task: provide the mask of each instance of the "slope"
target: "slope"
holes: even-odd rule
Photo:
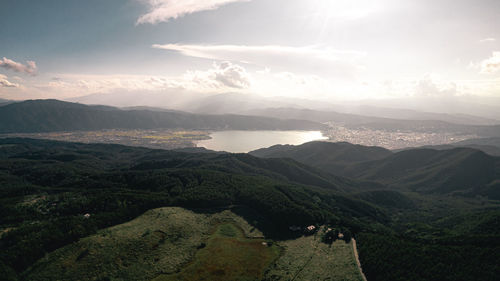
[[[280,129],[285,130],[294,129],[315,130],[324,128],[324,125],[310,121],[296,120],[281,120],[273,118],[251,116],[229,115],[200,115],[178,112],[167,112],[144,110],[121,110],[117,108],[104,106],[90,106],[53,100],[30,100],[0,107],[0,118],[2,122],[0,126],[0,133],[22,133],[79,130],[122,129],[144,129],[167,128],[202,129],[232,129],[253,130],[260,129],[267,130]]]
[[[399,188],[407,188],[419,192],[444,194],[458,192],[470,195],[479,195],[486,185],[500,178],[499,164],[500,158],[494,157],[477,150],[466,148],[456,148],[448,150],[416,149],[399,152],[383,159],[353,165],[345,169],[342,174],[347,176],[378,181]]]
[[[298,146],[288,145],[278,145],[253,151],[248,153],[257,157],[270,158],[291,158],[299,162],[333,173],[340,171],[346,166],[356,163],[372,160],[382,159],[392,154],[389,150],[379,147],[369,147],[360,145],[356,145],[344,142],[338,143],[313,141]]]

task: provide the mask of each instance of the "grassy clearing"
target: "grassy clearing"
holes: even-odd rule
[[[320,240],[320,231],[316,234],[311,236],[304,236],[294,240],[283,241],[279,243],[285,250],[282,255],[272,267],[265,274],[264,280],[291,280],[295,281],[304,280],[304,281],[325,280],[362,281],[353,252],[352,243],[346,243],[340,240],[335,241],[332,245],[323,244]]]
[[[113,280],[152,280],[156,281],[199,280],[341,280],[357,281],[361,280],[354,257],[351,245],[339,240],[331,246],[320,242],[320,235],[311,236],[269,244],[261,232],[250,225],[241,217],[230,211],[209,214],[197,213],[185,209],[172,207],[151,210],[129,222],[102,230],[95,235],[86,238],[48,254],[22,275],[24,280],[92,280],[96,281]]]
[[[233,223],[223,223],[217,226],[213,234],[207,242],[206,247],[200,250],[196,255],[195,260],[178,274],[170,275],[161,275],[153,281],[200,280],[261,280],[265,269],[279,256],[280,250],[278,246],[274,245],[269,246],[264,239],[252,239],[246,238],[242,230]]]
[[[129,222],[102,230],[97,234],[86,238],[51,253],[39,261],[23,275],[28,280],[150,280],[161,274],[172,274],[177,272],[192,260],[199,247],[209,239],[214,227],[222,222],[231,222],[238,226],[248,236],[263,236],[258,230],[254,229],[242,218],[229,211],[225,211],[214,214],[199,214],[180,208],[161,208],[146,212],[145,214]]]

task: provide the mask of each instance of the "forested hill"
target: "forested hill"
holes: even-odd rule
[[[108,129],[145,129],[168,128],[203,129],[275,130],[314,130],[323,129],[324,125],[313,121],[295,120],[284,120],[268,117],[245,116],[239,115],[201,115],[179,112],[140,110],[122,110],[117,108],[104,106],[91,106],[54,100],[30,100],[22,102],[9,104],[0,107],[0,133],[21,133]]]
[[[343,174],[358,178],[375,180],[400,188],[406,188],[423,193],[438,193],[442,194],[461,193],[468,196],[484,195],[494,199],[500,199],[497,183],[500,179],[500,158],[488,155],[481,151],[468,148],[455,148],[449,150],[415,149],[396,153],[383,159],[356,164],[345,169]]]
[[[343,181],[339,177],[329,176],[289,159],[260,159],[246,154],[186,153],[114,145],[96,144],[90,145],[40,140],[20,139],[0,139],[0,227],[14,228],[0,239],[0,274],[4,263],[19,273],[47,253],[92,233],[101,228],[126,221],[149,209],[164,206],[179,206],[196,209],[242,207],[250,208],[255,215],[249,219],[258,227],[270,235],[287,235],[288,226],[318,223],[334,223],[348,226],[354,230],[369,228],[370,223],[383,223],[388,221],[387,214],[380,209],[341,190],[349,188],[355,181]],[[82,221],[81,216],[85,213],[93,213],[90,220]],[[39,198],[24,206],[24,198]]]
[[[301,235],[290,230],[289,226],[328,225],[354,234],[359,244],[361,262],[369,280],[410,280],[414,281],[471,280],[494,280],[498,277],[500,213],[497,201],[482,197],[468,198],[457,196],[408,192],[406,188],[387,190],[381,183],[363,182],[334,175],[289,159],[277,158],[265,159],[246,154],[214,153],[189,153],[107,144],[85,144],[40,140],[12,138],[0,140],[0,276],[9,276],[10,280],[31,280],[26,273],[47,254],[95,233],[99,229],[129,221],[148,210],[159,207],[174,206],[184,207],[201,214],[230,209],[264,233],[265,237],[278,243]],[[406,180],[405,175],[421,171],[418,178],[425,179],[425,187],[436,179],[436,188],[448,188],[451,178],[459,179],[460,174],[468,175],[455,165],[494,160],[476,170],[486,170],[492,165],[497,169],[497,160],[475,150],[423,151],[418,150],[393,154],[377,160],[357,162],[372,157],[381,157],[388,152],[375,148],[359,147],[355,149],[374,149],[383,155],[366,153],[352,154],[355,161],[346,167],[361,167],[366,172],[359,178],[372,178],[372,171],[381,175],[377,180],[391,185],[393,179]],[[149,251],[142,243],[134,246],[122,238],[114,238],[118,244],[127,243],[141,251]],[[348,158],[349,152],[337,154],[339,158]],[[479,178],[466,184],[481,184]],[[443,168],[426,169],[434,164]],[[100,267],[88,267],[90,273]],[[76,252],[73,261],[80,262]],[[499,190],[498,186],[490,186],[491,190]],[[453,269],[454,276],[447,275]],[[73,280],[82,280],[78,275]],[[388,173],[395,177],[384,177]]]
[[[330,142],[313,141],[296,146],[292,145],[277,145],[267,148],[260,149],[250,152],[250,154],[258,157],[269,158],[291,158],[302,163],[315,167],[320,168],[326,171],[335,172],[355,163],[372,160],[376,160],[384,158],[392,154],[389,150],[379,147],[371,147],[353,144],[345,142],[334,143]]]
[[[488,155],[481,151],[469,148],[456,148],[445,150],[423,149],[414,149],[393,153],[380,147],[368,147],[346,143],[311,142],[298,146],[275,146],[250,152],[254,156],[270,158],[281,157],[288,157],[305,164],[310,165],[330,173],[352,178],[375,181],[399,190],[409,190],[426,193],[452,194],[457,193],[472,197],[478,195],[486,196],[492,199],[500,199],[499,183],[500,179],[500,158]]]

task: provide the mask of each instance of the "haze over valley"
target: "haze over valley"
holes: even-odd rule
[[[426,0],[105,0],[4,0],[0,6],[0,280],[178,281],[225,280],[299,281],[328,280],[363,281],[497,281],[500,270],[500,0]]]

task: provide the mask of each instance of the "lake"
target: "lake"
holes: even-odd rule
[[[286,144],[297,145],[316,140],[327,140],[320,131],[249,131],[231,130],[229,131],[218,131],[210,134],[211,139],[201,141],[197,142],[197,146],[216,151],[225,151],[235,153],[246,153],[250,151],[279,144]]]

